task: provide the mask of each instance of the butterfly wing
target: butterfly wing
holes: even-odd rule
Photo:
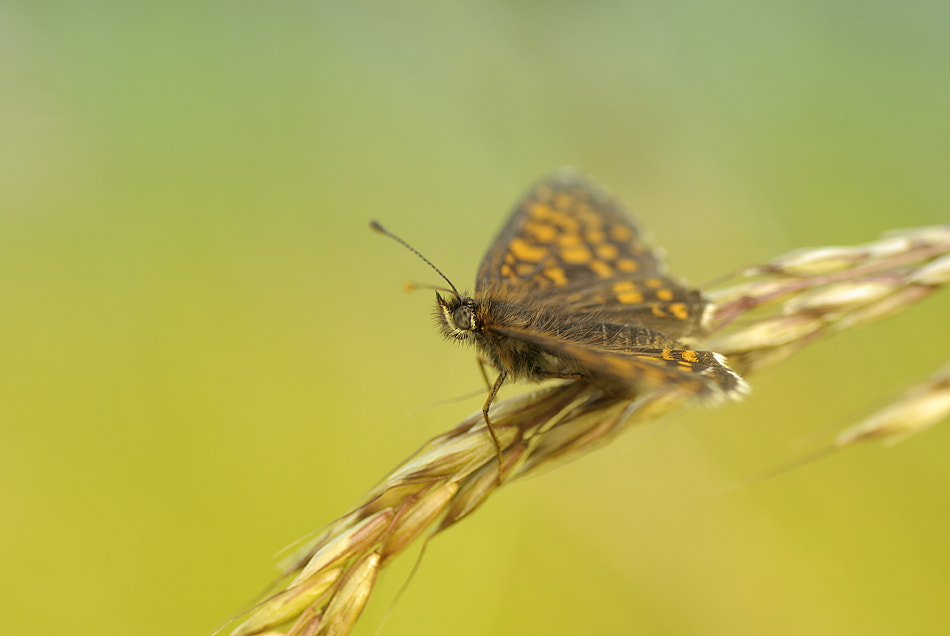
[[[476,284],[476,294],[510,298],[516,301],[529,300],[540,307],[556,307],[567,316],[595,315],[605,322],[634,324],[654,328],[673,338],[685,336],[698,331],[706,305],[700,294],[668,276],[660,253],[649,246],[638,227],[628,218],[621,206],[599,187],[571,172],[563,172],[538,184],[523,198],[490,248],[480,267]]]
[[[552,336],[535,330],[498,326],[491,329],[496,334],[532,344],[556,356],[567,363],[566,370],[578,369],[578,373],[611,390],[621,387],[636,388],[674,387],[713,399],[725,397],[738,398],[748,392],[748,386],[740,376],[726,365],[723,356],[713,352],[678,348],[646,347],[619,347],[607,349]]]

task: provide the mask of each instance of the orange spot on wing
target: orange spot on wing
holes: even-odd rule
[[[552,243],[558,234],[558,230],[550,224],[530,221],[526,221],[523,226],[524,232],[530,235],[541,243]]]
[[[596,244],[595,251],[596,255],[603,260],[610,261],[614,260],[618,255],[619,251],[617,247],[610,243],[600,243]]]
[[[638,262],[632,259],[626,258],[621,258],[616,261],[615,265],[618,270],[624,272],[634,272],[638,270],[640,266]]]
[[[564,232],[571,234],[578,234],[581,226],[578,220],[561,212],[555,211],[552,214],[551,222],[561,227]]]
[[[509,243],[509,250],[518,260],[536,263],[548,255],[549,251],[544,247],[533,245],[520,237],[516,237]]]
[[[515,270],[520,277],[525,277],[537,271],[537,264],[521,262],[515,266]]]
[[[566,263],[579,265],[586,264],[592,260],[592,255],[589,249],[581,243],[577,245],[569,246],[562,250],[561,257]]]
[[[553,214],[553,210],[547,205],[543,203],[537,203],[530,206],[529,211],[530,216],[537,220],[541,220],[542,221],[550,219]]]
[[[616,297],[619,302],[623,304],[638,304],[642,303],[644,299],[642,293],[635,291],[629,291],[627,292],[622,292],[617,294]]]
[[[580,245],[584,244],[580,236],[576,234],[562,234],[557,237],[557,244],[562,248]]]
[[[687,306],[683,303],[674,303],[667,307],[668,311],[674,315],[677,318],[681,320],[686,320],[689,314]]]
[[[633,237],[633,233],[631,229],[623,225],[612,225],[609,230],[610,237],[617,242],[624,242],[628,241]]]
[[[593,271],[599,276],[603,278],[607,278],[613,276],[615,272],[614,272],[613,268],[603,261],[595,260],[589,264],[590,269]]]
[[[561,286],[566,285],[568,281],[567,280],[566,275],[563,269],[559,267],[549,267],[543,270],[544,275],[556,285]]]
[[[669,289],[659,289],[656,293],[656,297],[660,300],[665,301],[669,301],[673,299],[674,295],[673,291]]]

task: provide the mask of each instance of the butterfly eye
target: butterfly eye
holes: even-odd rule
[[[464,330],[472,330],[472,312],[471,307],[467,304],[462,304],[453,311],[452,316],[453,323],[457,329]]]

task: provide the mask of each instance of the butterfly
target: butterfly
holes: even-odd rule
[[[436,322],[445,338],[475,345],[482,359],[499,372],[481,411],[497,450],[501,475],[502,451],[488,412],[501,386],[508,381],[537,382],[552,378],[586,380],[610,394],[634,396],[653,389],[677,389],[709,399],[740,397],[749,390],[744,380],[715,352],[692,349],[686,342],[700,333],[713,306],[697,291],[668,275],[660,252],[652,248],[619,203],[598,186],[572,172],[562,171],[538,183],[523,197],[485,255],[477,274],[474,294],[462,296],[449,279],[423,257],[452,287],[445,296],[436,292]],[[374,228],[391,236],[420,256],[418,252],[374,222]]]

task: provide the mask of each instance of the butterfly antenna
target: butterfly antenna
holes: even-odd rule
[[[418,251],[402,239],[389,231],[375,221],[370,221],[370,227],[374,230],[391,238],[401,244],[421,259],[427,264],[447,282],[452,291],[457,297],[461,296],[455,287],[449,279],[430,261]]]

